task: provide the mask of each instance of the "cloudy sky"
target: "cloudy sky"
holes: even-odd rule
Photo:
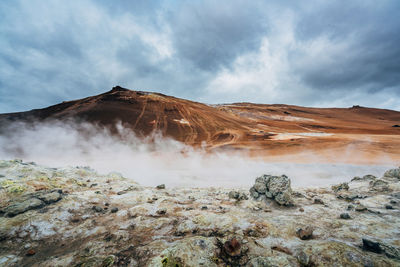
[[[89,1],[16,0],[12,1],[0,1],[0,112],[13,112],[48,106],[66,100],[71,100],[101,93],[109,90],[116,85],[138,90],[149,90],[208,103],[221,103],[245,101],[261,103],[281,103],[325,107],[332,106],[347,107],[355,104],[400,110],[400,0],[320,1],[259,1],[255,0],[203,1],[192,0],[150,1],[145,0],[125,1]]]

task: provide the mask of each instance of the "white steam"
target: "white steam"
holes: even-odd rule
[[[25,161],[32,161],[52,167],[77,166],[89,166],[102,173],[117,171],[143,185],[152,186],[163,183],[169,186],[202,187],[247,187],[251,186],[255,178],[262,174],[287,175],[291,178],[293,186],[318,185],[327,185],[349,180],[353,177],[368,174],[381,175],[384,171],[392,166],[336,164],[302,164],[290,162],[283,163],[267,162],[249,157],[244,153],[226,153],[218,152],[210,153],[200,149],[194,149],[172,139],[164,138],[157,134],[144,139],[136,137],[131,131],[119,125],[116,127],[122,139],[113,135],[107,129],[89,124],[78,124],[59,122],[30,124],[16,123],[7,128],[0,136],[0,159],[6,159],[21,158]]]

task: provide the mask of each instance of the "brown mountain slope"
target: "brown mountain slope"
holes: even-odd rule
[[[47,108],[18,113],[4,114],[0,115],[0,119],[15,121],[24,121],[58,119],[76,119],[82,121],[94,122],[113,127],[117,121],[121,121],[123,125],[131,129],[141,136],[145,136],[156,130],[165,135],[188,144],[199,144],[203,141],[211,143],[216,142],[220,143],[237,139],[243,132],[247,132],[254,123],[235,115],[204,104],[155,93],[128,90],[117,86],[110,91],[99,95],[73,101],[64,102]]]
[[[206,142],[208,147],[214,149],[247,149],[253,155],[269,158],[279,156],[278,160],[285,159],[285,155],[311,152],[314,158],[324,158],[330,161],[339,159],[365,163],[400,160],[400,127],[392,127],[400,124],[400,112],[396,111],[355,106],[351,108],[313,108],[285,105],[269,105],[246,103],[225,104],[212,106],[164,95],[162,94],[128,90],[118,86],[103,94],[78,100],[65,102],[47,108],[18,113],[0,114],[0,125],[13,121],[30,121],[56,119],[73,119],[99,123],[112,128],[116,121],[121,121],[124,126],[131,129],[140,136],[145,136],[156,130],[167,136],[194,146]],[[304,161],[299,156],[295,160]]]

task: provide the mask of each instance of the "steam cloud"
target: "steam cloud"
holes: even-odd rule
[[[86,123],[79,124],[56,121],[49,123],[37,123],[33,124],[15,123],[4,129],[0,135],[0,159],[7,159],[20,158],[26,161],[32,161],[52,167],[79,166],[89,166],[102,173],[117,171],[143,185],[152,186],[163,183],[169,186],[214,187],[249,187],[257,176],[263,174],[288,175],[292,180],[293,186],[301,186],[310,185],[314,186],[332,184],[344,181],[348,181],[353,177],[367,174],[380,175],[387,169],[394,166],[370,165],[331,164],[301,164],[290,162],[284,163],[266,162],[260,159],[251,158],[244,152],[239,153],[207,152],[203,149],[196,149],[174,140],[155,134],[144,139],[136,136],[128,129],[119,124],[115,125],[121,137],[114,136],[106,128]]]

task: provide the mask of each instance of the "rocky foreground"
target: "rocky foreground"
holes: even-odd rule
[[[380,179],[371,175],[355,177],[347,183],[325,188],[291,188],[289,177],[265,175],[257,178],[251,190],[232,190],[216,188],[201,189],[195,188],[169,189],[162,185],[155,188],[144,187],[116,173],[101,175],[88,167],[48,168],[17,160],[0,162],[0,266],[193,266],[400,266],[400,168],[387,171]]]

